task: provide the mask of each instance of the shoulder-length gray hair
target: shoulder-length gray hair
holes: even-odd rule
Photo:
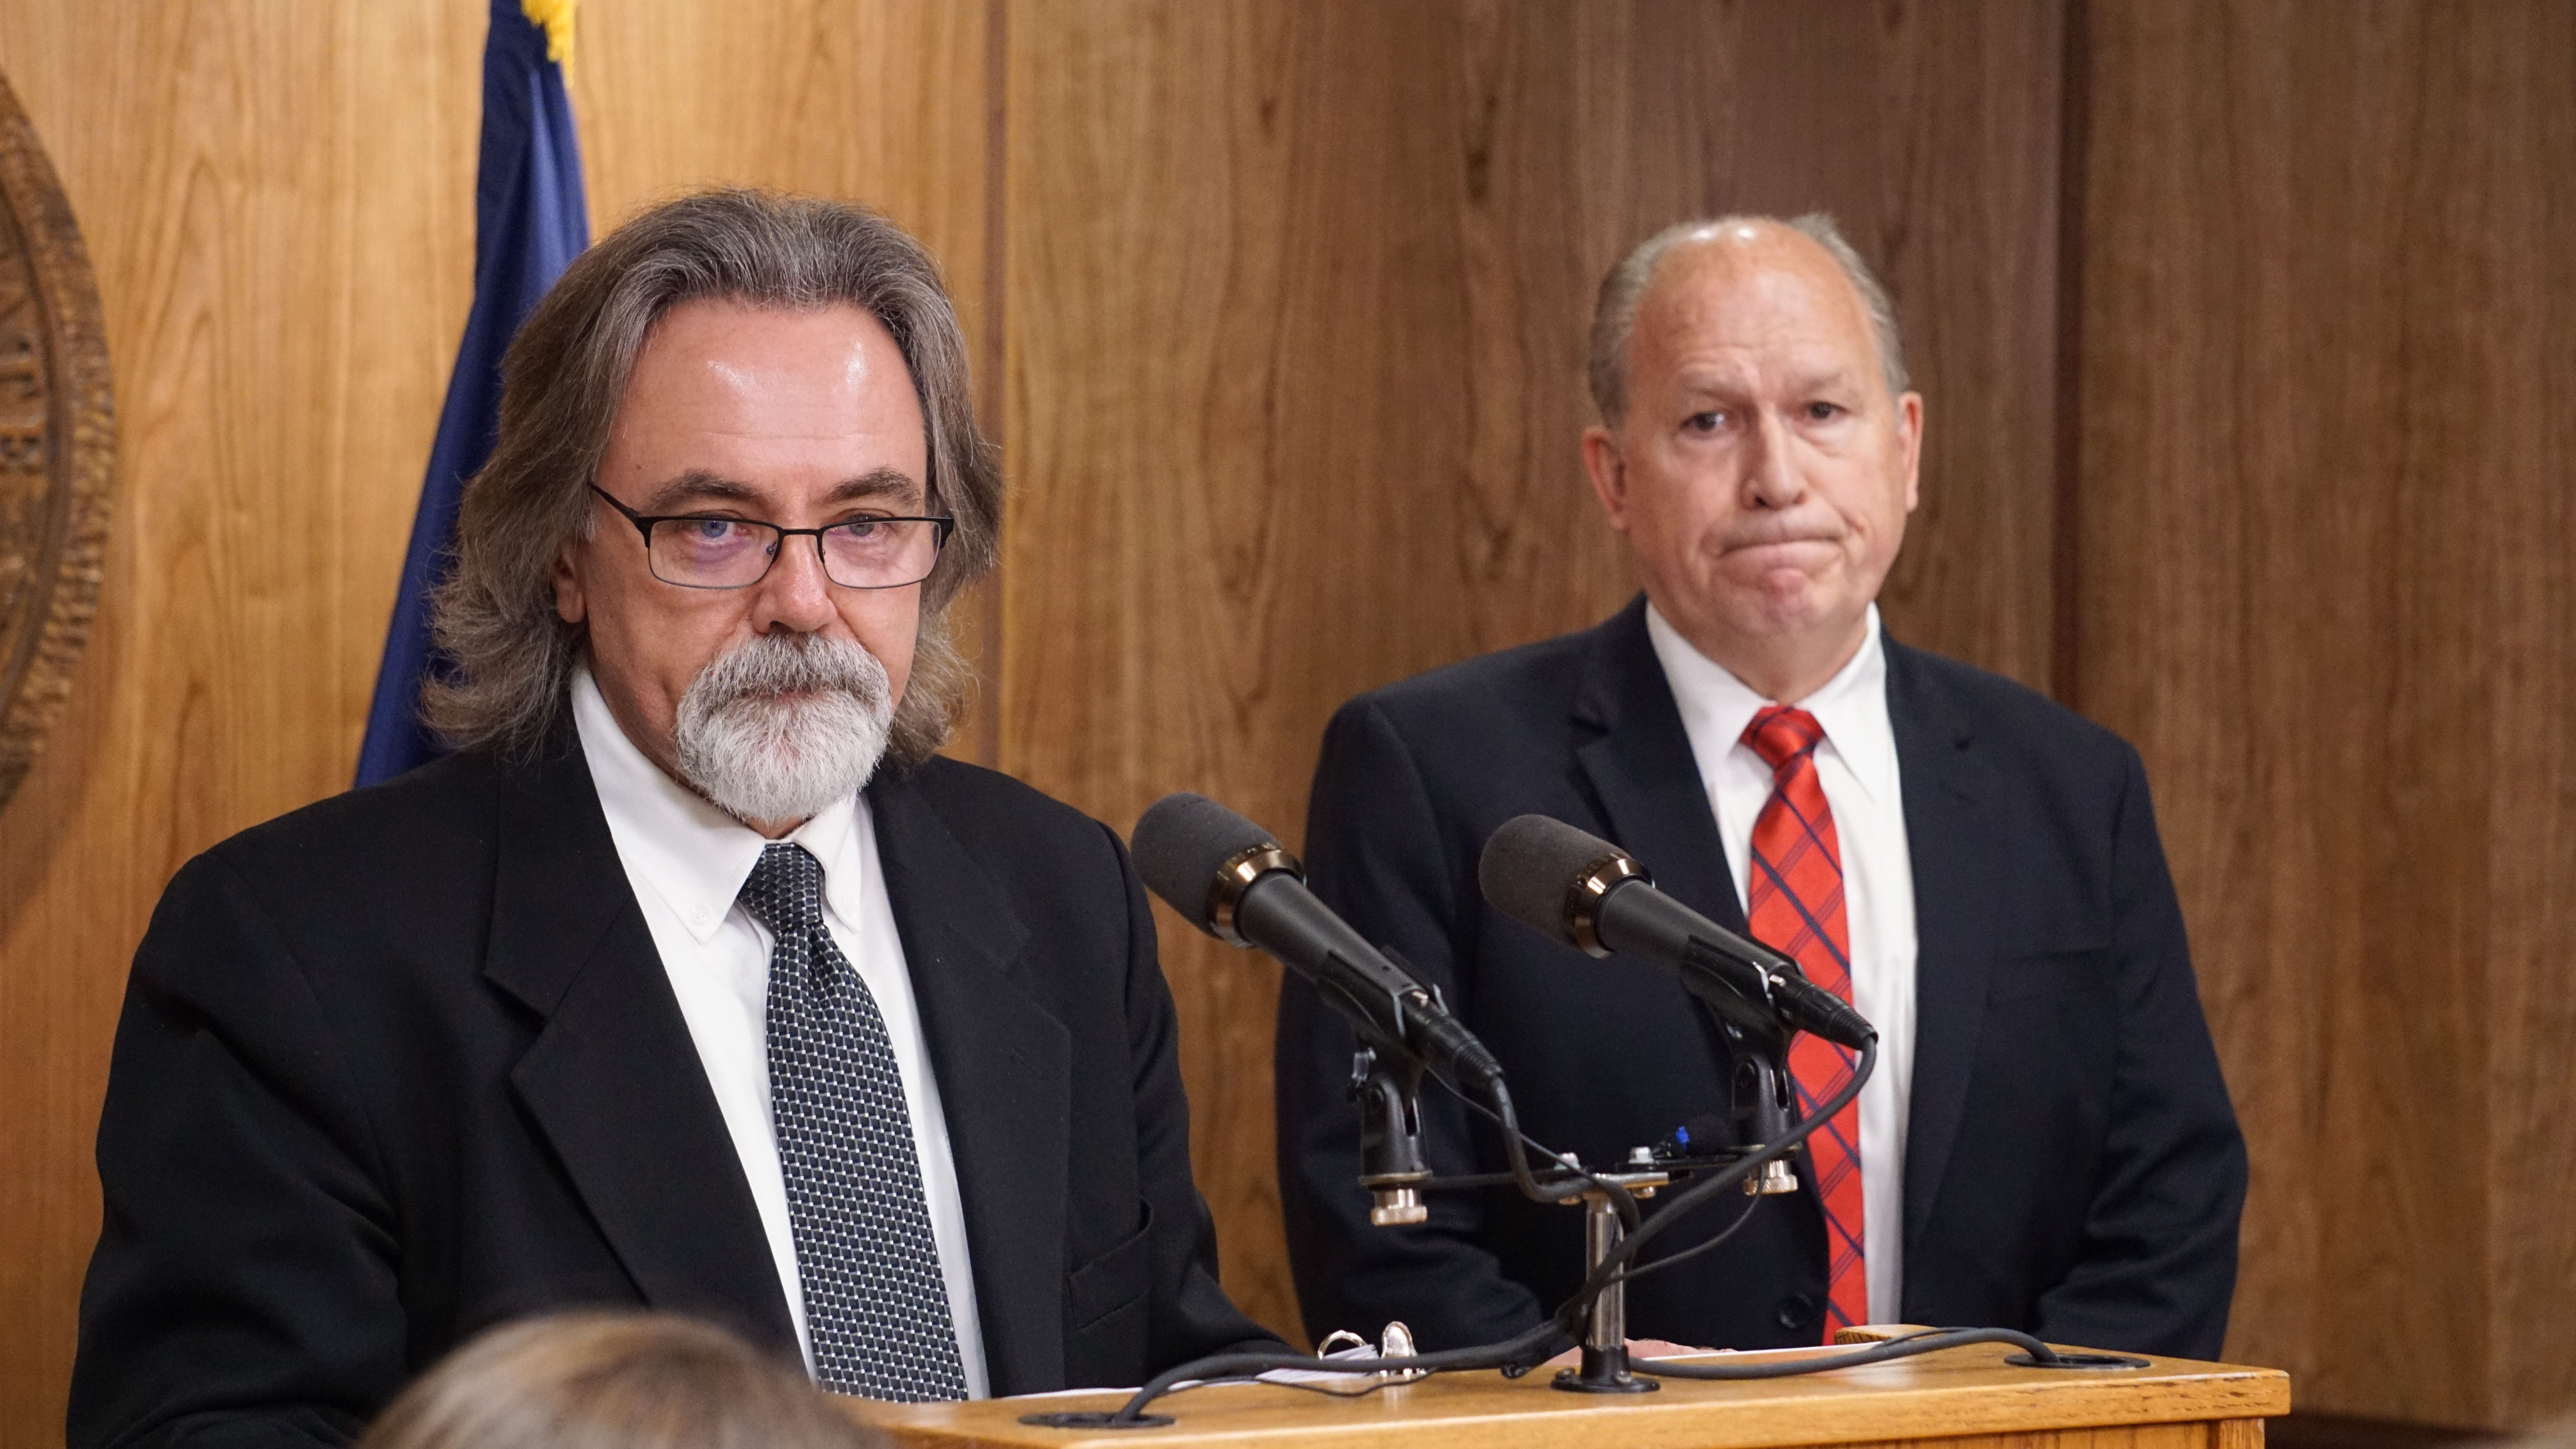
[[[993,564],[1003,486],[997,461],[974,418],[966,347],[934,261],[914,239],[868,208],[819,198],[730,188],[682,197],[637,215],[576,260],[531,315],[506,354],[497,443],[489,462],[465,487],[449,576],[434,598],[434,640],[453,667],[423,685],[423,719],[453,746],[516,758],[532,757],[560,720],[586,631],[556,615],[552,568],[564,544],[596,525],[589,493],[637,355],[653,324],[674,305],[707,297],[796,311],[851,304],[883,322],[904,355],[926,420],[930,508],[954,515],[957,526],[924,590],[916,659],[893,721],[887,756],[900,765],[918,764],[944,742],[973,678],[946,629],[949,605]]]

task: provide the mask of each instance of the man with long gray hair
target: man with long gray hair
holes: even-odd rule
[[[106,1221],[83,1296],[72,1444],[342,1442],[444,1350],[496,1320],[579,1305],[642,1305],[725,1321],[844,1393],[917,1401],[1137,1382],[1183,1359],[1266,1339],[1217,1286],[1212,1221],[1192,1181],[1172,1008],[1139,882],[1108,829],[1002,776],[936,756],[966,684],[946,612],[992,559],[1002,483],[973,417],[960,330],[928,255],[878,215],[822,200],[726,190],[671,201],[627,223],[572,266],[511,347],[497,449],[468,489],[436,632],[453,670],[426,686],[424,712],[459,753],[389,784],[315,805],[222,843],[177,874],[137,955],[99,1137]]]

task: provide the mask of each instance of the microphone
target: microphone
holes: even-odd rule
[[[1778,1028],[1805,1032],[1856,1052],[1875,1039],[1876,1031],[1847,1001],[1808,980],[1790,958],[1723,928],[1659,890],[1639,864],[1618,847],[1560,821],[1535,813],[1509,820],[1490,837],[1479,860],[1479,885],[1488,904],[1513,919],[1597,958],[1618,952],[1637,956],[1680,978],[1685,986],[1722,1013],[1755,1030]]]
[[[1237,947],[1257,946],[1314,987],[1381,1057],[1416,1061],[1459,1086],[1489,1094],[1503,1073],[1492,1053],[1449,1013],[1439,998],[1357,933],[1305,886],[1301,865],[1260,826],[1207,797],[1180,791],[1146,809],[1131,835],[1131,855],[1147,887],[1198,928]]]

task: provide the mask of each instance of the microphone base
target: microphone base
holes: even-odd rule
[[[1551,1387],[1559,1391],[1596,1394],[1633,1394],[1657,1391],[1661,1386],[1657,1380],[1635,1376],[1630,1370],[1627,1348],[1623,1344],[1606,1349],[1585,1345],[1581,1351],[1581,1367],[1562,1370],[1552,1381]]]

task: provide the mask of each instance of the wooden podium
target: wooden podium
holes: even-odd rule
[[[1164,1449],[1253,1442],[1282,1449],[1379,1445],[1402,1449],[1691,1449],[1695,1446],[1897,1446],[1937,1440],[1957,1449],[2262,1449],[2263,1419],[2289,1411],[2289,1380],[2281,1371],[2170,1359],[2129,1370],[2046,1370],[2008,1366],[2009,1346],[1974,1345],[1868,1367],[1758,1382],[1706,1382],[1665,1378],[1658,1393],[1595,1397],[1555,1391],[1545,1369],[1512,1382],[1493,1372],[1446,1374],[1352,1398],[1259,1383],[1191,1389],[1158,1401],[1153,1410],[1176,1418],[1168,1428],[1067,1431],[1020,1424],[1023,1413],[1116,1408],[1125,1395],[1101,1392],[935,1405],[889,1405],[847,1400],[851,1414],[883,1431],[901,1449],[1034,1446],[1038,1449]]]

